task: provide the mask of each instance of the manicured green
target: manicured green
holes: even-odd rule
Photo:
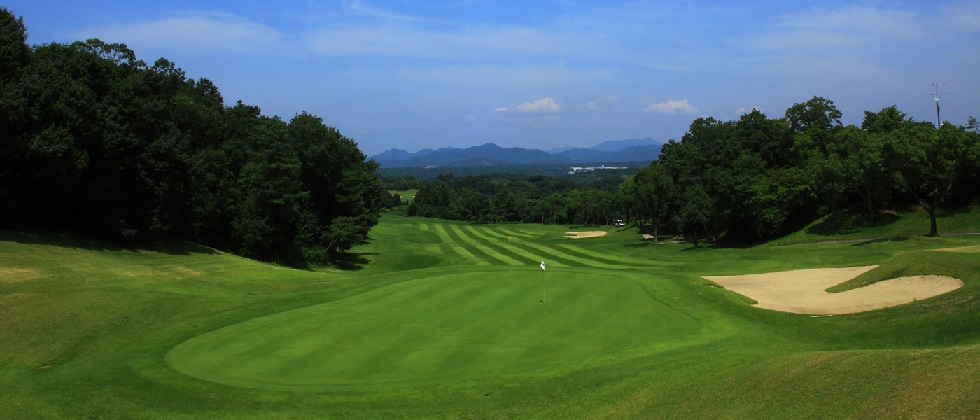
[[[869,234],[866,239],[740,249],[643,241],[634,229],[609,228],[605,237],[575,240],[563,238],[568,226],[466,224],[429,219],[385,216],[345,270],[304,271],[259,263],[182,242],[129,249],[57,234],[0,233],[0,412],[6,418],[106,417],[279,418],[416,418],[903,417],[964,418],[980,414],[980,263],[978,236],[925,237]],[[953,275],[965,281],[963,289],[907,305],[852,315],[814,317],[753,308],[745,298],[717,287],[700,276],[872,264],[881,266],[840,288],[916,273]],[[548,300],[542,304],[542,279]],[[973,252],[935,251],[950,248]]]
[[[489,270],[436,276],[387,286],[341,301],[321,304],[243,322],[192,339],[171,351],[166,360],[179,371],[208,380],[242,386],[317,390],[385,386],[393,384],[433,385],[530,371],[571,364],[656,342],[671,340],[697,331],[699,325],[691,318],[654,299],[635,282],[605,278],[593,271],[570,271],[545,274],[535,267],[508,271],[504,276]]]

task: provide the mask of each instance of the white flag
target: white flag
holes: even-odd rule
[[[540,265],[540,268],[541,266],[542,270],[545,270],[546,268],[546,266],[544,261],[542,261]]]

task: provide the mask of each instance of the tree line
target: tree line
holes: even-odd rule
[[[945,123],[937,129],[932,123],[915,121],[892,105],[877,112],[866,112],[861,127],[841,124],[841,113],[830,99],[816,97],[788,108],[783,117],[770,118],[756,109],[733,121],[721,121],[710,117],[694,120],[681,140],[666,143],[658,159],[628,178],[616,182],[618,188],[593,188],[539,176],[505,180],[488,176],[454,179],[450,176],[423,183],[407,211],[410,215],[485,222],[528,222],[558,224],[602,224],[618,218],[649,226],[655,238],[664,230],[693,237],[695,241],[705,237],[755,244],[799,229],[822,216],[841,211],[857,212],[872,222],[886,210],[918,204],[930,215],[930,234],[938,235],[937,212],[944,207],[968,206],[980,197],[980,136],[973,118],[966,127]]]
[[[783,118],[769,118],[757,110],[744,115],[737,121],[722,122],[709,117],[695,120],[680,142],[671,141],[664,146],[660,158],[622,185],[629,199],[631,215],[648,221],[655,227],[673,227],[694,236],[726,237],[741,242],[758,242],[794,231],[824,215],[845,210],[862,213],[866,220],[873,221],[885,210],[917,204],[930,215],[929,234],[938,235],[937,212],[944,206],[967,206],[980,196],[980,134],[972,123],[965,128],[944,122],[938,129],[931,123],[915,121],[892,105],[874,113],[866,110],[861,127],[841,124],[841,113],[829,99],[816,97],[788,108]]]
[[[0,226],[10,229],[47,228],[71,230],[115,240],[143,240],[161,238],[182,238],[259,259],[287,262],[322,262],[364,240],[388,197],[371,161],[367,161],[355,142],[304,111],[288,121],[263,115],[258,107],[241,103],[227,107],[216,85],[207,79],[190,79],[175,64],[163,58],[148,66],[123,44],[109,44],[96,39],[81,42],[27,46],[25,24],[5,8],[0,8],[0,155]]]
[[[589,175],[560,178],[547,176],[493,175],[468,176],[457,178],[451,173],[444,173],[436,180],[421,181],[419,190],[406,210],[407,215],[469,221],[479,223],[512,222],[554,224],[607,224],[617,213],[619,196],[615,192],[624,176],[610,172],[604,176]]]

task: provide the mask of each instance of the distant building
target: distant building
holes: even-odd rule
[[[592,172],[598,170],[625,170],[630,168],[624,167],[608,166],[602,165],[598,167],[571,167],[569,173],[571,175],[576,173],[587,172]]]

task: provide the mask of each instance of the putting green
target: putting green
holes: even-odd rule
[[[542,303],[542,271],[497,267],[493,270],[437,276],[394,284],[350,298],[258,318],[216,330],[184,342],[168,352],[167,362],[179,372],[210,381],[244,387],[306,390],[377,387],[458,382],[492,376],[507,375],[580,362],[584,360],[688,335],[700,327],[695,320],[655,299],[629,277],[641,274],[617,272],[611,279],[606,271],[591,269],[549,271],[544,274],[547,301]]]

